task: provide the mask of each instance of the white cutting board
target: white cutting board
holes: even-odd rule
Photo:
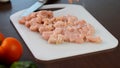
[[[96,31],[95,35],[100,36],[102,39],[102,43],[98,44],[94,43],[85,43],[81,44],[69,43],[65,43],[57,45],[53,44],[48,44],[47,41],[44,40],[39,33],[30,31],[28,28],[23,25],[19,24],[18,21],[21,17],[20,16],[23,12],[25,10],[22,10],[18,12],[17,12],[10,16],[10,18],[13,24],[17,30],[20,35],[23,39],[30,50],[36,59],[46,61],[69,57],[79,55],[90,53],[104,50],[114,48],[118,45],[118,40],[109,32],[90,14],[85,8],[79,5],[65,4],[52,4],[50,5],[46,5],[42,7],[45,8],[50,8],[61,7],[65,7],[65,8],[60,10],[54,11],[54,15],[57,16],[70,14],[71,15],[76,16],[79,18],[77,19],[82,19],[86,20],[86,21],[94,26]]]

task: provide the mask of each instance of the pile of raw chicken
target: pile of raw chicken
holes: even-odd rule
[[[93,26],[85,21],[86,20],[78,20],[78,18],[76,16],[68,15],[55,17],[52,11],[42,10],[40,11],[31,13],[30,15],[23,17],[19,21],[20,24],[24,24],[27,27],[32,31],[37,32],[41,33],[40,34],[43,38],[44,39],[48,41],[48,43],[55,44],[60,44],[64,42],[78,43],[82,44],[80,43],[88,42],[99,43],[101,42],[101,38],[98,36],[93,35],[95,34],[95,30]]]

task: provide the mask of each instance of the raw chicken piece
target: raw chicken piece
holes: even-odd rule
[[[85,42],[84,38],[82,38],[82,35],[80,38],[76,38],[75,43],[81,44]]]
[[[95,37],[91,36],[86,36],[86,41],[96,43],[101,43],[102,41],[100,37],[97,37],[93,36]]]
[[[42,24],[42,17],[36,17],[35,20],[37,23]]]
[[[67,16],[67,22],[69,22],[73,23],[79,20],[78,19],[76,16],[67,15],[66,18]]]
[[[51,31],[55,28],[50,24],[48,25],[43,25],[38,27],[38,29],[41,34],[45,31]]]
[[[94,35],[95,31],[94,27],[90,24],[87,24],[87,28],[89,29],[87,35],[90,36]]]
[[[74,24],[75,25],[80,25],[78,26],[82,27],[86,24],[87,24],[85,20],[77,20],[79,21],[75,21]]]
[[[30,30],[33,31],[38,32],[39,26],[41,24],[36,23],[32,23],[30,26]]]
[[[57,21],[53,26],[56,28],[60,27],[61,28],[65,27],[66,25],[66,23],[61,21]]]
[[[26,21],[25,24],[25,26],[29,28],[31,23],[30,21]]]
[[[87,34],[89,30],[90,29],[86,26],[83,26],[81,30],[80,29],[80,33],[86,36],[87,36]]]
[[[60,34],[54,34],[50,35],[50,38],[48,39],[48,43],[55,44],[60,44],[64,42],[64,36]]]
[[[26,20],[25,17],[21,17],[23,18],[19,20],[20,25],[21,24],[25,24]]]
[[[83,36],[79,34],[71,34],[70,41],[71,42],[80,43],[80,44],[84,42],[84,36]]]
[[[42,33],[42,37],[46,40],[48,40],[51,34],[52,36],[53,32],[54,31],[46,31]]]
[[[52,24],[52,23],[51,19],[47,18],[42,19],[42,22],[45,22],[42,24],[47,25]]]
[[[52,32],[55,34],[63,34],[63,28],[54,28],[56,29]]]
[[[56,19],[54,20],[55,22],[58,21],[67,22],[68,20],[66,16],[59,16],[54,18]]]
[[[74,30],[75,29],[70,26],[67,26],[66,29],[68,31],[73,32]]]
[[[44,31],[46,31],[45,27],[44,26],[40,26],[38,30],[41,35]]]
[[[84,36],[83,36],[78,32],[76,30],[71,32],[70,31],[66,31],[64,35],[65,37],[65,41],[67,41],[77,43],[83,43],[84,41]]]
[[[37,12],[32,12],[34,13],[29,14],[29,18],[31,18],[31,19],[36,17],[37,16]]]
[[[55,29],[54,28],[52,24],[48,24],[50,25],[45,25],[45,27],[47,31],[51,31]]]
[[[42,10],[43,11],[39,11],[37,14],[37,17],[48,18],[52,18],[53,16],[53,12],[52,11]]]

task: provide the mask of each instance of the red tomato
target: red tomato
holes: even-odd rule
[[[2,61],[4,53],[3,49],[0,47],[0,61]]]
[[[2,48],[0,47],[0,63],[2,61],[4,52]],[[4,36],[1,32],[0,35],[0,44],[1,46],[1,44],[4,39]]]
[[[0,45],[4,39],[4,36],[1,32],[0,35]]]
[[[16,39],[11,37],[6,37],[8,38],[5,38],[0,47],[2,53],[2,50],[4,54],[3,57],[4,60],[3,63],[10,64],[14,62],[19,60],[21,56],[23,51],[21,43]]]

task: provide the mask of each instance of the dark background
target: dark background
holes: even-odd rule
[[[11,23],[9,17],[14,13],[23,9],[27,8],[36,2],[38,0],[11,0],[10,2],[6,3],[0,3],[0,32],[2,33],[7,37],[12,36],[10,37],[14,37],[21,41],[22,44],[24,49],[24,52],[20,60],[21,61],[27,61],[29,60],[35,62],[37,64],[38,68],[120,68],[120,44],[117,45],[119,46],[113,49],[108,50],[95,53],[84,55],[76,56],[62,59],[45,62],[46,61],[40,61],[34,58],[33,56],[22,39],[19,35],[14,27]],[[120,5],[120,0],[85,0],[81,2],[83,3],[75,3],[78,4],[82,4],[97,20],[110,32],[119,40],[120,38]],[[60,3],[64,3],[68,4],[68,1],[66,0],[49,0],[47,4]]]

